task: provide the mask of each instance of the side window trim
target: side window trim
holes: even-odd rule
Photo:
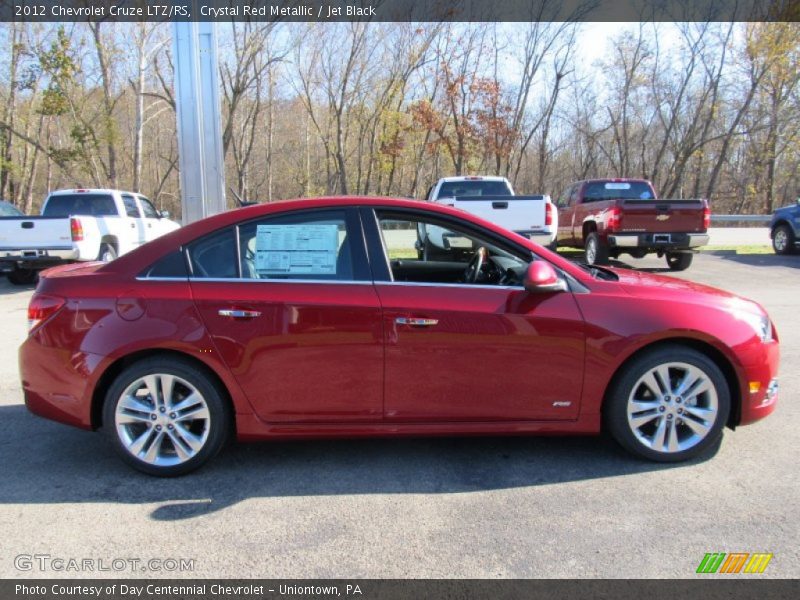
[[[371,264],[376,266],[374,277],[376,283],[393,282],[387,249],[384,242],[381,230],[379,212],[398,218],[430,220],[447,227],[451,226],[462,229],[468,234],[487,239],[499,247],[517,256],[522,260],[534,260],[534,253],[525,248],[515,245],[512,241],[488,231],[479,230],[470,223],[453,218],[449,216],[420,211],[410,208],[383,206],[363,207],[372,214],[372,218],[364,218],[365,238],[367,238]],[[385,273],[381,273],[381,267],[385,268]],[[370,228],[374,228],[374,233],[370,233]],[[468,287],[475,287],[472,283]],[[449,285],[447,284],[433,284],[437,285]],[[448,284],[452,286],[461,284]],[[496,288],[499,286],[490,286]]]

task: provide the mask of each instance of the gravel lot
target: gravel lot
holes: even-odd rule
[[[0,532],[0,577],[93,577],[98,573],[17,569],[17,555],[45,554],[57,559],[86,558],[110,564],[113,559],[195,559],[193,572],[105,572],[102,576],[293,577],[632,577],[692,577],[705,552],[773,552],[765,577],[797,578],[800,574],[798,523],[800,512],[797,449],[800,342],[800,258],[712,251],[696,257],[693,267],[679,276],[728,289],[761,302],[771,313],[782,341],[781,394],[776,414],[763,422],[728,433],[715,457],[679,466],[661,466],[632,459],[605,438],[502,438],[271,443],[233,446],[200,472],[182,479],[158,480],[133,472],[116,458],[102,435],[83,432],[33,417],[23,408],[15,356],[26,331],[26,305],[32,290],[16,288],[0,279],[0,328],[7,340],[0,351]],[[663,271],[663,259],[629,260],[635,267]]]

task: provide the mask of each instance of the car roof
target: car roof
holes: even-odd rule
[[[196,221],[158,238],[141,247],[118,258],[103,266],[101,270],[109,272],[124,271],[128,268],[137,265],[142,268],[171,249],[187,244],[198,238],[229,226],[264,216],[303,210],[362,206],[403,209],[413,209],[429,213],[437,213],[469,222],[510,239],[517,238],[516,243],[528,247],[534,252],[539,247],[529,240],[477,216],[460,209],[416,199],[403,199],[373,196],[327,196],[316,198],[282,200],[233,209]],[[574,275],[581,271],[565,258],[555,255],[548,260]]]
[[[459,182],[482,181],[500,181],[504,182],[508,180],[504,177],[498,176],[489,176],[477,175],[475,176],[455,176],[445,177],[440,179],[441,182]]]
[[[68,195],[79,193],[101,193],[110,194],[115,193],[137,195],[145,195],[138,192],[133,192],[124,190],[105,188],[72,188],[68,189],[55,190],[49,193],[49,196]]]

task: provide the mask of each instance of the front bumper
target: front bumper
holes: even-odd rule
[[[608,234],[609,245],[613,247],[624,248],[677,249],[685,249],[701,247],[708,244],[709,240],[709,234],[669,233],[642,233],[638,234]]]

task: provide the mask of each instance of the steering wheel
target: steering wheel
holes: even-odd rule
[[[479,247],[470,261],[464,273],[464,281],[467,283],[477,283],[478,280],[483,267],[488,257],[488,252],[486,247]]]

